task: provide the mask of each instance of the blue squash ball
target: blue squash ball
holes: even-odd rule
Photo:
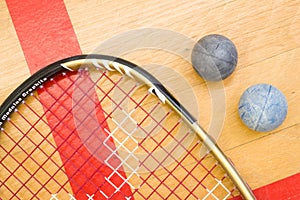
[[[280,126],[286,118],[288,107],[286,99],[283,93],[276,88],[271,85],[267,84],[258,84],[253,86],[252,86],[245,91],[240,98],[239,105],[238,109],[240,117],[245,125],[246,125],[251,129],[260,132],[268,132],[273,130]]]

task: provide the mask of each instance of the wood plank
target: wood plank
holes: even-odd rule
[[[126,0],[121,3],[116,1],[78,0],[80,1],[66,0],[65,4],[81,48],[84,53],[102,53],[95,51],[99,45],[117,35],[134,29],[153,28],[160,28],[180,33],[195,42],[206,34],[215,33],[222,34],[233,40],[237,47],[239,54],[239,59],[237,68],[233,75],[223,82],[225,90],[219,95],[226,95],[220,102],[226,104],[226,112],[220,114],[221,119],[225,115],[224,119],[218,122],[222,132],[217,141],[220,145],[232,159],[246,179],[253,188],[258,188],[294,174],[300,173],[299,167],[300,161],[297,156],[300,149],[299,138],[300,109],[298,105],[300,98],[300,82],[298,77],[300,58],[300,3],[296,0],[278,0],[256,1],[221,0],[209,1],[200,0],[187,2],[171,0],[137,1]],[[213,98],[206,84],[194,71],[190,64],[179,56],[163,50],[144,49],[131,52],[124,52],[123,57],[142,66],[158,77],[186,106],[191,108],[203,127],[208,130],[217,115],[213,111]],[[254,84],[263,82],[271,84],[279,88],[287,97],[289,108],[287,118],[279,128],[269,133],[257,133],[250,130],[241,123],[237,111],[237,107],[240,96],[246,88]],[[0,29],[0,67],[1,71],[0,86],[0,103],[17,86],[30,75],[25,58],[5,3],[3,0],[0,4],[0,24],[4,27]],[[182,45],[182,53],[189,58],[193,45],[186,46]],[[165,40],[165,44],[172,43],[172,38]],[[186,98],[187,94],[196,98]],[[162,70],[158,72],[159,66],[163,66]]]

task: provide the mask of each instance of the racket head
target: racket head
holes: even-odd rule
[[[200,139],[213,143],[211,139],[201,132],[200,138],[194,133],[197,128],[196,121],[164,87],[154,77],[138,66],[122,59],[103,55],[82,55],[65,59],[52,64],[44,68],[29,78],[12,93],[5,101],[0,108],[1,144],[0,154],[1,166],[0,181],[3,198],[11,199],[68,198],[72,197],[79,199],[90,197],[97,199],[223,199],[240,195],[231,176],[226,174],[227,168],[216,160],[219,150],[214,144],[208,147],[211,151],[203,155],[198,154],[203,144]]]

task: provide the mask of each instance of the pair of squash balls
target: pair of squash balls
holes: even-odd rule
[[[266,84],[256,84],[245,90],[240,99],[238,109],[240,117],[244,124],[253,130],[260,132],[269,132],[279,127],[283,122],[286,117],[288,108],[286,99],[283,93],[272,85]],[[221,81],[230,76],[234,71],[237,65],[238,59],[238,55],[237,50],[234,44],[231,40],[224,36],[216,34],[212,34],[204,37],[197,42],[192,51],[191,59],[194,70],[205,80],[210,82]]]

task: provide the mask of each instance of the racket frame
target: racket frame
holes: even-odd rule
[[[156,96],[165,104],[167,104],[172,107],[175,112],[177,112],[191,129],[196,133],[199,138],[224,169],[235,185],[238,189],[242,197],[247,200],[254,200],[256,199],[249,186],[240,175],[230,160],[222,151],[217,144],[214,138],[207,134],[204,129],[200,126],[195,118],[183,107],[159,81],[145,70],[134,64],[125,60],[111,56],[95,54],[89,54],[87,55],[80,55],[67,58],[51,64],[37,72],[25,81],[16,89],[15,89],[3,103],[0,108],[0,128],[3,129],[4,121],[10,120],[9,117],[17,108],[19,104],[24,103],[24,99],[39,87],[42,87],[43,83],[47,81],[57,74],[69,71],[76,71],[87,64],[91,64],[96,67],[105,69],[111,71],[116,71],[133,79],[147,85],[149,88],[149,92]]]

